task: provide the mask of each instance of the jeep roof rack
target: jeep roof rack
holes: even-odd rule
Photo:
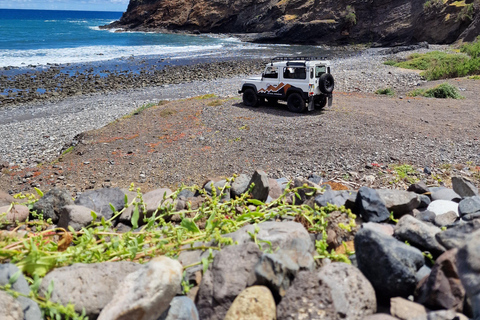
[[[290,56],[288,57],[277,57],[271,58],[271,62],[276,61],[287,61],[302,60],[306,61],[319,60],[326,60],[329,58],[325,57],[306,56]]]

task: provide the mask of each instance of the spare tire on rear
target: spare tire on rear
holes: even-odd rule
[[[319,88],[321,92],[325,94],[329,94],[333,92],[334,88],[334,80],[333,76],[329,73],[325,73],[321,75],[319,81]]]

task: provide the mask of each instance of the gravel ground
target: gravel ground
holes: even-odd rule
[[[18,165],[22,168],[51,160],[58,156],[64,146],[69,145],[74,137],[79,133],[101,127],[147,103],[185,98],[212,93],[222,97],[237,96],[242,76],[235,75],[231,78],[192,82],[108,93],[87,95],[67,98],[58,102],[52,102],[32,103],[14,106],[8,106],[0,109],[0,132],[1,140],[0,151],[1,159],[10,165]],[[409,51],[387,56],[381,54],[381,49],[371,49],[354,56],[333,61],[333,71],[336,81],[336,92],[373,92],[379,88],[392,87],[400,94],[422,83],[422,79],[415,71],[403,70],[383,65],[382,61],[393,57],[402,58],[414,51]],[[421,49],[414,52],[424,52],[428,49]],[[436,45],[433,49],[445,49]]]

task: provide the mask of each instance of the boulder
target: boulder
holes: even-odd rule
[[[252,242],[243,244],[228,246],[223,249],[217,254],[202,278],[196,300],[196,304],[199,314],[201,320],[223,320],[226,314],[234,300],[245,288],[255,283],[255,278],[254,267],[258,262],[262,254],[257,245]]]
[[[437,257],[447,250],[436,240],[435,235],[442,231],[438,227],[429,225],[409,215],[404,215],[398,222],[395,228],[394,236],[403,241],[408,241],[412,245],[423,251],[429,251],[435,257]]]
[[[74,230],[78,231],[87,226],[91,224],[93,220],[91,213],[93,211],[89,208],[83,206],[73,205],[69,205],[64,207],[60,211],[59,215],[60,217],[58,223],[58,227],[68,230],[68,226],[71,226]]]
[[[390,216],[390,214],[384,203],[378,194],[376,190],[366,187],[361,187],[358,191],[355,203],[354,213],[358,214],[364,221],[369,222],[382,222],[388,220]]]
[[[459,204],[455,202],[451,201],[443,200],[436,200],[434,201],[433,201],[428,205],[427,210],[432,212],[436,215],[440,215],[450,211],[453,211],[458,214],[458,208]]]
[[[337,314],[337,319],[356,319],[360,320],[367,316],[376,312],[377,304],[374,290],[371,284],[359,269],[348,264],[342,263],[331,263],[321,268],[318,272],[318,278],[327,286],[331,293],[334,307]]]
[[[73,205],[74,203],[71,196],[67,190],[63,190],[54,188],[49,191],[33,205],[33,209],[32,210],[37,212],[37,214],[43,214],[44,219],[51,219],[54,224],[58,222],[60,210],[63,207],[67,205]]]
[[[416,275],[417,271],[424,265],[424,257],[421,251],[382,233],[366,228],[362,228],[357,233],[354,241],[356,256],[358,267],[374,287],[378,301],[388,302],[389,298],[398,296],[407,297],[413,293],[417,284]]]
[[[12,304],[11,310],[15,310],[14,305],[19,305],[22,315],[23,316],[17,319],[32,320],[38,320],[42,318],[42,314],[40,309],[37,303],[30,299],[23,296],[19,296],[15,299],[15,303]],[[18,267],[10,263],[5,264],[0,264],[0,285],[3,286],[7,285],[12,277],[19,271]],[[11,285],[11,289],[24,295],[30,295],[30,289],[28,284],[25,278],[21,272],[16,281]],[[5,314],[0,312],[0,316]],[[3,309],[0,307],[0,311]],[[0,290],[1,294],[3,292]]]
[[[442,200],[449,201],[458,202],[460,201],[462,197],[455,192],[454,190],[447,188],[439,188],[439,189],[433,192],[432,191],[431,198],[433,201],[438,200]]]
[[[16,204],[18,205],[9,206],[11,205],[0,207],[0,223],[7,224],[13,224],[21,222],[25,222],[29,216],[29,210],[28,206]],[[6,216],[2,216],[5,212]]]
[[[256,170],[248,184],[249,187],[253,182],[255,186],[252,191],[252,198],[255,199],[265,202],[267,200],[269,193],[269,181],[267,176],[265,172],[261,170]]]
[[[155,320],[200,320],[197,309],[193,301],[189,298],[185,296],[176,296],[172,300],[168,309],[164,311],[160,317]]]
[[[472,220],[478,218],[480,218],[480,196],[474,196],[472,197],[468,197],[459,202],[458,208],[458,212],[460,216],[463,220]]]
[[[230,189],[232,198],[239,197],[247,191],[249,186],[249,183],[251,179],[252,178],[245,174],[240,174],[235,179],[232,184]]]
[[[454,212],[452,211],[450,211],[443,214],[436,216],[435,217],[433,222],[436,226],[440,227],[447,226],[452,224],[459,219],[458,215]]]
[[[81,206],[87,207],[96,212],[99,217],[103,216],[107,220],[111,218],[114,214],[110,205],[111,204],[117,212],[123,209],[125,204],[125,194],[118,188],[105,188],[101,189],[93,190],[82,193],[75,201],[75,204]]]
[[[276,304],[271,292],[266,286],[252,286],[242,291],[235,299],[223,320],[276,320]]]
[[[65,305],[70,302],[75,301],[75,311],[81,313],[84,307],[87,316],[91,319],[96,319],[102,310],[112,299],[121,281],[129,274],[139,269],[141,265],[136,263],[124,261],[118,262],[109,262],[89,264],[76,264],[69,266],[55,269],[47,274],[42,281],[40,288],[40,294],[45,295],[50,282],[53,281],[54,285],[53,291],[51,297],[51,301]]]
[[[460,281],[456,265],[456,259],[457,249],[452,249],[443,254],[436,260],[429,276],[421,281],[418,285],[415,294],[415,301],[430,309],[436,310],[439,309],[454,309],[462,313],[465,296],[465,290]]]
[[[338,191],[331,190],[327,190],[323,192],[325,193],[319,195],[315,197],[315,202],[318,206],[323,207],[327,206],[328,203],[335,205],[339,207],[341,206],[345,206],[347,201],[355,202],[356,197],[358,192],[348,190]]]
[[[0,313],[2,316],[2,320],[23,320],[24,316],[21,305],[10,295],[2,290],[0,290]]]
[[[463,198],[468,197],[478,196],[479,195],[479,191],[477,187],[469,180],[465,178],[461,177],[452,177],[452,186],[453,190]]]
[[[337,312],[333,303],[333,299],[331,291],[323,279],[319,278],[318,273],[304,271],[298,273],[282,300],[277,306],[277,320],[306,319],[317,319],[320,314],[322,319],[337,319]]]
[[[377,192],[384,203],[388,211],[393,213],[395,217],[400,217],[406,214],[410,213],[420,205],[420,201],[419,197],[416,193],[407,191],[400,190],[381,189],[377,190]]]
[[[473,319],[480,319],[480,231],[477,230],[466,239],[465,243],[458,251],[456,259],[457,259],[457,264],[458,272],[461,282],[465,289],[466,295],[470,298],[473,312]]]
[[[436,234],[436,238],[440,244],[446,248],[447,250],[455,248],[459,248],[464,245],[467,237],[474,232],[480,228],[480,219],[476,219],[471,221],[466,222],[460,221],[456,223],[456,225],[446,230]]]
[[[183,268],[179,262],[165,256],[160,256],[154,258],[137,270],[127,275],[114,293],[113,298],[100,313],[98,320],[119,320],[124,319],[147,320],[154,320],[159,318],[164,311],[168,309],[180,286],[182,279]]]

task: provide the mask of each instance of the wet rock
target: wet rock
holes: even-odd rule
[[[268,177],[264,171],[260,170],[256,170],[248,184],[250,186],[253,182],[255,186],[252,191],[252,198],[255,199],[262,201],[266,201],[268,197],[269,191],[269,184]]]
[[[441,231],[441,229],[437,227],[428,225],[413,217],[408,215],[401,218],[396,225],[394,235],[402,241],[408,241],[412,245],[423,251],[429,251],[435,257],[437,257],[447,250],[436,240],[435,235]]]
[[[462,219],[465,220],[472,220],[478,218],[480,218],[480,196],[475,196],[473,197],[468,197],[460,201],[458,208],[458,212]]]
[[[436,215],[440,215],[445,213],[451,211],[458,213],[458,208],[459,204],[455,202],[451,201],[443,200],[435,200],[437,201],[433,201],[428,205],[427,210],[432,212]]]
[[[461,177],[452,177],[452,186],[453,190],[463,198],[468,197],[478,196],[479,195],[479,191],[477,187],[469,180],[465,178]]]
[[[43,214],[44,219],[52,219],[52,223],[57,223],[59,218],[60,209],[67,205],[73,205],[74,203],[71,196],[68,191],[54,188],[49,191],[41,198],[35,203],[32,210],[37,212],[39,214]]]
[[[75,311],[81,313],[84,307],[88,318],[94,319],[99,315],[102,310],[112,299],[116,290],[123,279],[129,274],[139,269],[142,265],[132,262],[122,261],[120,262],[109,262],[89,264],[75,264],[71,266],[58,268],[50,272],[43,278],[40,290],[41,295],[45,295],[50,282],[53,281],[54,287],[51,297],[51,301],[65,305],[70,302],[75,301]]]
[[[448,250],[455,248],[459,248],[463,246],[468,236],[480,228],[480,219],[476,219],[471,221],[465,222],[459,222],[454,226],[446,230],[436,234],[436,238],[440,244],[444,246]]]
[[[90,225],[93,220],[93,218],[91,214],[92,210],[86,207],[75,205],[69,205],[62,208],[60,212],[60,217],[58,223],[58,227],[65,228],[63,229],[68,230],[68,226],[71,226],[74,230],[78,231],[87,226]]]
[[[272,294],[268,288],[264,286],[252,286],[242,291],[235,299],[223,320],[276,320],[276,306]]]
[[[168,309],[164,311],[160,317],[156,320],[200,320],[197,309],[193,301],[189,298],[185,296],[176,296],[172,300]]]
[[[433,310],[442,309],[454,309],[462,313],[465,296],[465,290],[460,281],[456,265],[456,259],[457,249],[452,249],[443,254],[436,260],[434,265],[428,278],[423,279],[418,285],[415,294],[415,301]]]
[[[381,198],[375,190],[367,187],[361,187],[358,192],[355,203],[354,213],[358,214],[364,221],[369,222],[382,222],[388,220],[390,216],[390,214]]]
[[[177,261],[164,256],[154,258],[137,270],[127,275],[115,292],[112,299],[100,313],[98,320],[140,319],[138,320],[158,319],[165,310],[167,310],[172,300],[175,296],[181,283],[183,270],[182,265]]]
[[[118,188],[104,188],[85,192],[81,194],[75,201],[76,205],[87,207],[96,212],[99,217],[102,216],[107,220],[111,218],[114,213],[109,205],[111,204],[117,212],[123,209],[125,204],[124,200],[125,194]]]
[[[420,200],[417,194],[413,192],[399,190],[379,189],[377,192],[384,203],[388,211],[393,213],[395,217],[400,217],[408,213],[410,213],[419,206]]]
[[[394,238],[367,228],[362,228],[357,233],[354,240],[356,256],[358,267],[371,283],[375,289],[378,301],[387,301],[392,297],[400,296],[407,297],[413,293],[417,283],[416,276],[417,271],[424,265],[424,258],[421,251],[404,243],[399,241]]]
[[[262,254],[258,247],[255,243],[250,242],[245,244],[235,245],[226,247],[216,255],[213,261],[204,275],[196,298],[196,305],[201,319],[210,320],[223,320],[228,310],[236,297],[247,287],[255,283],[255,279],[254,268]]]

